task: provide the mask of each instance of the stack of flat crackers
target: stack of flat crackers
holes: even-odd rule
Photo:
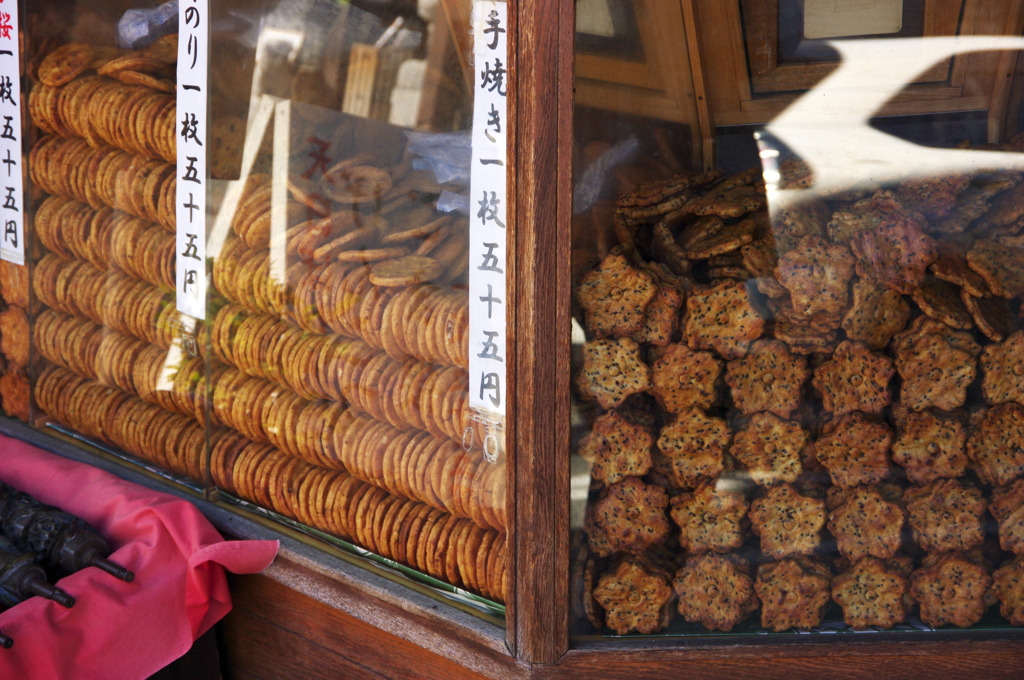
[[[587,333],[574,387],[590,423],[578,451],[590,463],[593,489],[585,521],[590,556],[583,562],[584,608],[594,626],[619,633],[654,632],[668,626],[672,612],[708,630],[730,630],[759,611],[760,628],[777,631],[820,627],[831,601],[854,630],[891,628],[915,617],[929,626],[974,626],[990,608],[1015,626],[1024,623],[1024,418],[1024,178],[1018,173],[995,170],[968,175],[913,177],[897,185],[818,196],[810,169],[794,157],[782,163],[780,189],[769,202],[759,173],[683,175],[640,186],[619,198],[614,221],[618,244],[579,276],[575,298],[577,317]]]
[[[73,43],[49,49],[31,63],[28,108],[33,125],[29,173],[36,191],[33,229],[38,238],[31,284],[41,307],[30,322],[0,310],[1,347],[13,375],[26,364],[30,331],[40,361],[35,384],[36,403],[47,416],[181,475],[208,483],[463,588],[503,602],[507,591],[505,468],[481,455],[485,431],[468,410],[467,221],[433,209],[442,187],[413,169],[410,157],[393,167],[377,167],[366,154],[336,162],[316,184],[296,175],[288,178],[286,269],[283,279],[271,267],[271,177],[260,173],[248,177],[231,225],[232,235],[213,263],[214,310],[193,344],[183,337],[175,307],[175,35],[133,52]],[[21,400],[0,381],[8,411],[23,408],[28,419],[28,380]],[[216,148],[210,158],[212,177],[220,177],[227,165]],[[11,295],[28,294],[28,280]]]

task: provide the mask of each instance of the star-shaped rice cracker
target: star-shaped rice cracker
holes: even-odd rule
[[[802,496],[791,484],[785,483],[771,488],[765,496],[754,501],[748,514],[753,532],[759,536],[762,551],[767,557],[778,558],[800,554],[809,555],[819,547],[821,537],[820,533],[826,522],[825,504],[824,500]]]
[[[765,321],[751,303],[750,295],[744,283],[736,281],[724,281],[715,286],[697,286],[687,300],[683,335],[686,342],[692,349],[714,349],[725,359],[735,359],[746,355],[751,343],[763,333]]]
[[[1024,557],[1018,556],[995,571],[992,575],[991,593],[998,599],[1000,606],[1000,614],[1008,620],[1011,625],[1018,626],[1024,626]]]
[[[955,478],[964,474],[968,462],[965,451],[966,435],[964,427],[957,419],[940,417],[929,411],[907,413],[897,424],[897,437],[892,446],[892,460],[906,470],[907,476],[913,484],[923,485],[940,478]]]
[[[780,256],[775,278],[790,292],[793,305],[797,312],[809,316],[818,312],[839,313],[847,306],[849,295],[849,284],[854,272],[854,258],[846,247],[832,244],[819,236],[805,236],[794,249]]]
[[[749,572],[749,566],[741,559],[715,554],[708,554],[689,558],[684,567],[678,571],[672,584],[679,597],[677,609],[686,621],[703,625],[708,630],[730,631],[737,624],[758,608],[758,601]]]
[[[1016,403],[1007,403],[990,408],[967,440],[967,455],[978,467],[978,474],[984,482],[996,486],[1008,483],[1024,474],[1024,406]]]
[[[593,592],[593,597],[606,612],[606,625],[617,634],[624,635],[633,632],[648,634],[655,633],[669,623],[665,610],[674,594],[668,577],[639,559],[627,557],[619,561],[601,576]]]
[[[802,557],[797,557],[759,566],[755,586],[755,590],[761,603],[761,626],[777,633],[793,628],[807,630],[821,624],[830,595],[831,573],[827,567],[819,561]]]
[[[981,619],[986,609],[985,596],[992,580],[983,566],[973,563],[960,553],[945,553],[940,555],[929,556],[924,565],[911,574],[911,596],[920,606],[920,618],[928,625],[936,628],[948,624],[966,628],[972,626]]]
[[[988,506],[979,489],[955,479],[937,479],[922,487],[909,487],[904,494],[904,501],[908,514],[908,523],[912,530],[915,541],[929,552],[966,551],[981,544],[984,539],[981,517]]]
[[[651,451],[654,441],[653,433],[646,427],[630,422],[615,409],[600,416],[595,420],[592,430],[580,440],[579,454],[590,463],[591,476],[607,485],[614,484],[629,476],[644,476],[650,469],[652,464]]]
[[[612,252],[599,265],[585,276],[577,291],[577,298],[586,315],[586,325],[597,337],[628,336],[640,331],[644,325],[645,312],[657,293],[658,288],[647,273],[634,269],[623,254]]]
[[[856,561],[868,556],[888,559],[895,555],[900,546],[904,517],[903,509],[898,503],[887,501],[877,489],[871,486],[860,486],[850,490],[844,501],[829,514],[828,529],[836,539],[839,552],[849,560]]]
[[[1018,555],[1024,553],[1024,479],[1018,479],[1011,483],[1003,486],[997,487],[992,493],[989,510],[999,524],[999,532],[1000,548]]]
[[[608,486],[594,505],[593,516],[596,526],[603,531],[614,550],[639,554],[653,546],[664,541],[671,529],[665,511],[668,505],[668,497],[661,486],[646,484],[638,477],[628,477],[621,482]]]
[[[628,396],[647,390],[650,385],[651,369],[641,360],[639,344],[630,338],[600,339],[583,345],[583,366],[577,377],[577,386],[580,396],[587,400],[596,400],[601,407],[607,409],[619,406]]]
[[[966,390],[976,376],[977,366],[976,358],[981,349],[970,334],[952,329],[923,315],[917,318],[907,330],[897,335],[893,341],[896,368],[902,379],[900,399],[903,404],[916,411],[928,408],[938,408],[944,410],[954,410],[966,403]]]
[[[675,483],[681,488],[695,488],[701,481],[715,479],[724,469],[724,452],[729,442],[730,434],[725,420],[707,416],[700,408],[691,407],[678,414],[675,420],[662,428],[657,444],[658,448],[670,461]]]
[[[652,383],[651,392],[666,411],[670,413],[679,413],[685,409],[694,406],[705,409],[710,409],[717,399],[716,386],[724,365],[712,352],[695,351],[683,344],[673,344],[668,346],[664,352],[652,365]]]
[[[911,312],[910,307],[901,294],[891,289],[866,279],[859,279],[852,285],[853,295],[852,306],[843,318],[842,327],[850,340],[862,342],[873,350],[882,350],[895,334],[903,330],[910,318]]]
[[[842,488],[878,483],[887,476],[891,467],[888,451],[892,441],[892,432],[885,423],[868,420],[862,413],[856,412],[842,417],[832,431],[820,437],[814,444],[816,458],[828,471],[833,484]]]
[[[800,406],[802,387],[809,376],[806,359],[791,352],[785,344],[778,340],[759,340],[753,344],[746,357],[727,363],[725,380],[731,389],[731,394],[736,407],[746,414],[768,411],[782,418],[787,418]]]
[[[909,588],[909,580],[897,569],[874,557],[866,557],[856,562],[847,570],[832,580],[831,590],[833,600],[842,607],[845,623],[855,630],[864,630],[870,627],[890,628],[906,619],[907,611],[906,595]]]
[[[994,295],[1007,298],[1014,298],[1024,296],[1024,250],[1002,245],[994,241],[981,239],[975,242],[974,247],[967,253],[966,258],[969,267],[984,279],[989,289]]]
[[[741,547],[743,539],[743,522],[749,507],[744,495],[713,482],[701,482],[693,492],[673,497],[670,501],[670,516],[680,529],[680,547],[693,555],[710,551],[725,552]]]
[[[924,223],[920,215],[908,210],[892,197],[890,192],[878,192],[872,199],[872,206],[884,214],[876,228],[859,232],[850,240],[850,245],[857,258],[856,269],[859,276],[876,281],[900,293],[908,294],[923,283],[926,268],[937,258],[935,242],[923,232]]]
[[[639,343],[647,343],[658,346],[668,345],[672,340],[678,328],[679,320],[679,310],[683,303],[684,297],[682,293],[674,287],[667,285],[658,285],[656,294],[646,308],[641,329],[631,337]]]
[[[796,482],[803,470],[799,454],[809,440],[810,434],[796,422],[784,420],[773,414],[765,412],[753,415],[746,426],[736,432],[730,452],[747,470],[756,484],[764,486],[771,486],[784,482]]]
[[[988,345],[983,349],[980,361],[983,370],[982,395],[989,404],[1000,404],[1010,402],[1024,403],[1024,331],[1017,331],[1008,337],[1001,343]]]
[[[889,383],[896,372],[890,357],[874,353],[865,345],[845,340],[837,347],[830,360],[825,362],[814,370],[813,386],[821,394],[825,410],[836,415],[843,415],[856,411],[875,414],[881,413],[891,401]]]

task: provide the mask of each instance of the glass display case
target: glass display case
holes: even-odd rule
[[[489,304],[470,304],[483,277],[470,271],[471,226],[489,234],[505,217],[505,11],[465,3],[419,11],[415,3],[247,2],[135,3],[30,2],[23,13],[29,249],[27,266],[7,265],[23,298],[7,297],[4,334],[9,379],[22,381],[3,392],[7,412],[134,459],[220,501],[257,513],[392,570],[500,621],[508,588],[503,369],[498,373],[480,362],[501,363],[505,352],[503,243],[487,237]],[[490,82],[474,104],[473,49],[491,63]]]
[[[747,636],[766,633],[921,632],[957,627],[1002,630],[1023,624],[1019,540],[1023,485],[1024,370],[1015,354],[1022,345],[1022,143],[1019,84],[1013,78],[1022,41],[1020,3],[920,2],[686,2],[660,17],[649,2],[577,2],[576,92],[613,87],[622,93],[615,101],[577,97],[573,129],[572,320],[574,523],[581,544],[572,571],[577,606],[572,624],[575,636]],[[640,63],[657,74],[664,91],[689,88],[689,112],[650,107],[616,75]],[[688,74],[662,66],[668,54],[652,35],[671,21]],[[617,71],[591,72],[593,44],[605,59],[614,53]]]
[[[318,616],[347,627],[345,615],[486,677],[720,677],[724,672],[801,675],[825,665],[858,672],[959,667],[994,673],[1019,667],[1024,486],[1024,307],[1024,70],[1024,2],[965,0],[528,0],[177,0],[21,2],[25,265],[0,260],[0,397],[7,415],[158,475],[231,516],[246,517],[316,549],[293,555],[262,603],[276,628],[309,631]],[[354,576],[331,560],[339,555],[368,568]],[[383,644],[368,632],[352,658]],[[289,599],[301,588],[317,603]]]

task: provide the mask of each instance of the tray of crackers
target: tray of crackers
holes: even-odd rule
[[[578,272],[574,290],[574,321],[585,333],[574,353],[575,450],[590,466],[590,488],[574,576],[578,584],[580,636],[718,635],[864,631],[923,631],[1010,627],[1024,625],[1024,434],[1024,176],[997,170],[968,175],[911,177],[897,184],[776,202],[775,197],[810,185],[808,166],[794,156],[781,164],[780,193],[766,191],[760,168],[725,177],[722,173],[684,174],[636,186],[618,199],[614,215],[615,243]],[[1013,138],[1001,149],[1020,150]]]

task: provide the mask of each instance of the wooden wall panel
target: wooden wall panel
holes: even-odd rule
[[[263,680],[313,680],[371,678],[394,678],[398,680],[481,680],[486,677],[470,670],[453,660],[392,635],[356,618],[321,603],[266,577],[255,576],[230,577],[234,608],[220,626],[222,666],[226,680],[244,680],[252,676]],[[491,676],[501,678],[519,677],[516,673]]]

